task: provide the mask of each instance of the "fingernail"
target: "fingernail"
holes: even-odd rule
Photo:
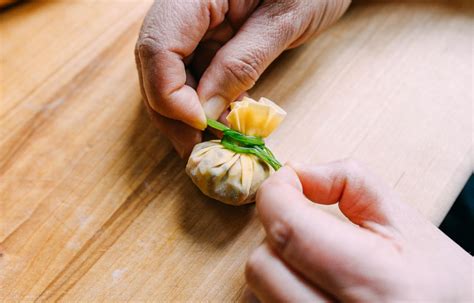
[[[224,98],[220,96],[215,96],[211,98],[208,101],[203,104],[204,111],[207,117],[213,119],[217,119],[226,108],[228,104]]]
[[[277,250],[282,251],[285,247],[287,243],[289,236],[289,230],[283,223],[279,222],[274,222],[272,226],[270,227],[269,234],[271,241]]]
[[[207,122],[206,115],[204,111],[205,110],[201,110],[200,114],[199,115],[195,121],[192,121],[193,124],[191,125],[195,128],[201,130],[205,130],[207,126]]]

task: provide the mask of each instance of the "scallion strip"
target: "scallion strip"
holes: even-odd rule
[[[223,137],[221,143],[225,148],[233,151],[237,153],[243,153],[252,154],[256,156],[271,166],[273,169],[278,170],[282,165],[275,157],[268,147],[265,146],[263,139],[258,137],[245,135],[235,130],[231,129],[225,125],[215,120],[207,119],[208,126],[223,132]]]

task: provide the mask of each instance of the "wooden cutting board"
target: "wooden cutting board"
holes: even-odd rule
[[[128,300],[189,301],[235,301],[244,289],[243,269],[248,253],[261,242],[264,236],[253,206],[229,207],[206,198],[194,187],[183,171],[185,163],[176,156],[168,142],[150,124],[141,104],[133,55],[133,50],[139,27],[150,1],[29,1],[0,13],[0,297],[2,301],[32,300],[95,301]],[[296,50],[285,53],[263,76],[251,93],[253,97],[266,96],[276,101],[288,111],[288,118],[268,143],[283,162],[290,159],[303,162],[316,163],[351,157],[364,162],[434,223],[440,223],[472,169],[472,45],[473,11],[452,1],[447,4],[421,3],[356,4],[338,24],[315,40]]]

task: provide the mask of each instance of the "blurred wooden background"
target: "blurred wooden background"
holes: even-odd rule
[[[133,54],[134,45],[141,21],[151,1],[64,1],[28,1],[0,13],[0,301],[53,300],[73,301],[108,300],[231,301],[239,298],[244,287],[243,266],[250,251],[260,243],[264,236],[253,207],[229,207],[207,199],[195,188],[183,171],[185,163],[176,156],[168,142],[151,126],[141,105]],[[441,221],[472,170],[472,57],[473,9],[450,1],[413,3],[376,2],[356,4],[338,24],[315,40],[298,49],[284,54],[264,75],[252,92],[253,97],[266,96],[280,103],[289,113],[287,120],[268,142],[280,159],[314,163],[352,157],[364,162],[390,184],[408,202],[414,205],[435,224]]]

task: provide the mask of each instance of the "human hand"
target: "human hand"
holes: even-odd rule
[[[353,162],[336,162],[330,164],[314,166],[304,166],[293,164],[284,167],[270,177],[260,188],[257,195],[257,209],[267,236],[266,241],[252,253],[247,263],[246,276],[251,296],[255,296],[263,302],[293,302],[338,301],[377,302],[393,301],[408,302],[472,302],[472,257],[407,204],[402,203],[394,192]],[[315,204],[332,204],[337,202],[340,210],[352,223],[344,222],[318,208]]]
[[[201,140],[201,132],[206,126],[206,116],[215,119],[221,115],[230,103],[254,85],[261,74],[284,50],[298,46],[337,20],[344,13],[351,0],[323,0],[319,1],[305,0],[247,0],[213,0],[185,1],[157,0],[153,4],[144,21],[136,46],[135,54],[142,94],[146,105],[154,123],[171,141],[179,154],[183,157],[189,154],[193,146]]]

